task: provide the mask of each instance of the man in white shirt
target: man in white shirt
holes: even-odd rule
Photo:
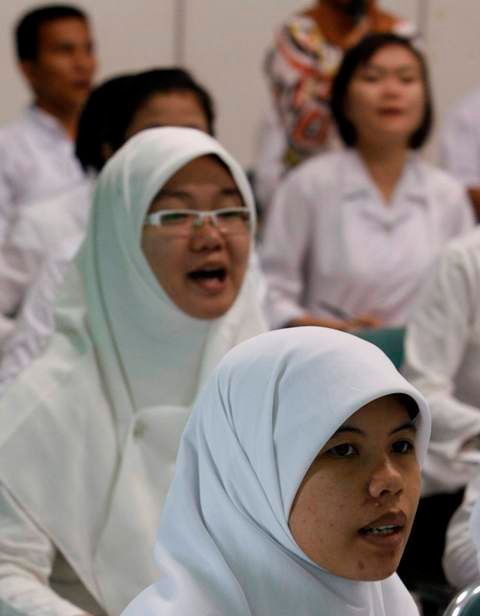
[[[0,130],[0,244],[6,238],[9,228],[18,216],[20,208],[30,202],[44,199],[70,188],[83,180],[83,172],[74,155],[74,147],[78,118],[84,102],[90,91],[96,63],[88,19],[85,13],[73,6],[61,5],[53,5],[37,8],[24,15],[17,24],[15,34],[16,50],[20,69],[32,91],[33,103],[19,120]]]
[[[28,254],[21,250],[8,250],[6,243],[12,229],[25,207],[39,206],[48,199],[69,191],[85,181],[84,173],[74,153],[74,143],[80,111],[90,91],[96,63],[88,19],[85,13],[73,6],[53,5],[38,8],[27,13],[18,22],[15,32],[16,50],[20,68],[32,91],[33,101],[20,119],[0,130],[0,341],[8,335],[13,321],[9,318],[15,311],[26,283],[25,275],[30,269],[25,262]],[[55,225],[56,221],[51,219],[50,224]]]
[[[454,106],[447,116],[441,136],[441,156],[444,167],[462,182],[467,189],[478,219],[480,219],[480,87],[465,96],[461,101]]]

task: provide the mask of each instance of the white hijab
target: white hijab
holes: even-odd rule
[[[396,574],[380,582],[356,582],[330,574],[309,560],[295,543],[288,526],[289,511],[298,488],[308,468],[324,444],[347,418],[368,402],[391,393],[403,393],[414,399],[420,411],[417,417],[417,454],[423,462],[430,431],[430,418],[424,399],[399,373],[378,348],[353,336],[333,330],[309,327],[270,332],[243,343],[225,357],[197,403],[181,442],[176,472],[162,516],[156,548],[157,561],[163,573],[158,582],[146,590],[128,607],[123,616],[291,616],[296,613],[305,616],[410,616],[419,613],[412,599]]]
[[[143,220],[155,194],[178,169],[199,156],[215,154],[228,166],[248,208],[254,213],[253,197],[242,169],[215,140],[197,130],[182,128],[149,129],[132,138],[108,163],[98,179],[89,228],[83,250],[61,290],[56,313],[57,329],[45,355],[35,362],[6,393],[0,404],[0,480],[66,557],[92,595],[109,614],[117,614],[143,588],[158,576],[151,552],[163,500],[172,476],[179,440],[198,389],[225,353],[234,345],[266,329],[258,306],[255,275],[249,270],[236,302],[224,316],[214,320],[193,319],[179,310],[159,286],[142,253],[140,243]]]

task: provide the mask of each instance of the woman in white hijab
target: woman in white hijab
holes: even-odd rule
[[[56,313],[57,329],[44,356],[35,361],[8,390],[0,405],[0,600],[16,613],[65,615],[119,613],[136,594],[158,576],[151,552],[163,500],[172,475],[179,439],[199,388],[224,354],[237,343],[265,329],[258,306],[255,278],[247,264],[254,231],[254,202],[243,170],[214,139],[199,131],[185,128],[148,129],[133,138],[107,163],[98,180],[89,229],[84,247],[60,294]]]
[[[369,343],[348,334],[316,327],[271,331],[239,345],[225,357],[199,399],[182,438],[175,475],[163,510],[156,548],[161,578],[130,604],[123,616],[290,616],[295,613],[304,616],[408,616],[418,614],[415,603],[395,572],[412,524],[420,491],[420,466],[426,450],[431,420],[424,399],[396,370],[383,353]]]

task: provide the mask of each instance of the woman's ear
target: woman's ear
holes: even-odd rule
[[[110,144],[105,142],[101,144],[101,154],[104,161],[105,162],[114,154],[114,150]]]

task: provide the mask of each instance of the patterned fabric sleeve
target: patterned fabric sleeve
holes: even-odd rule
[[[305,16],[293,16],[280,30],[276,36],[274,45],[267,55],[266,70],[278,114],[286,131],[289,149],[285,160],[286,166],[293,166],[304,158],[316,152],[324,146],[330,137],[331,129],[331,121],[328,103],[332,79],[338,67],[343,51],[327,42],[313,19]]]

